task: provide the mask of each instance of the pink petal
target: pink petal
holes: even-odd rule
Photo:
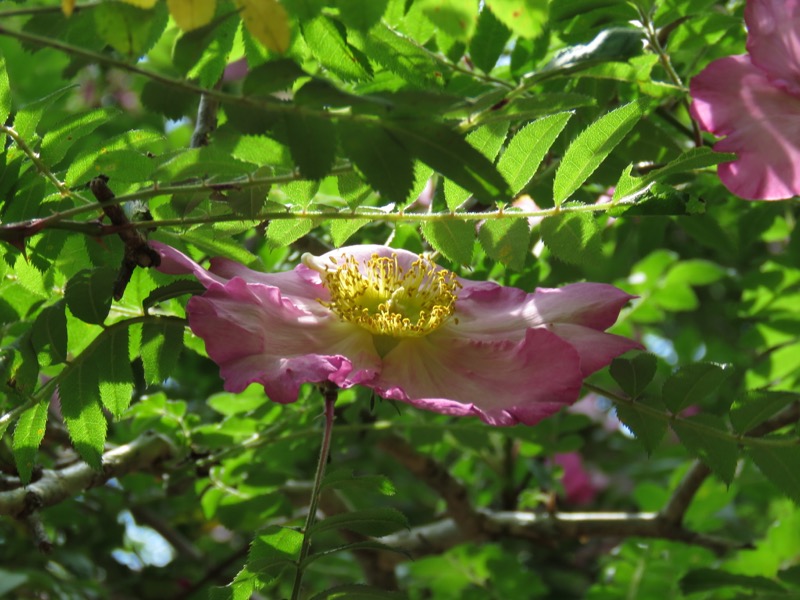
[[[303,309],[293,299],[283,296],[278,288],[259,284],[248,284],[239,277],[223,285],[215,284],[201,297],[193,297],[188,304],[187,313],[192,330],[205,340],[209,356],[218,364],[227,390],[237,392],[254,382],[260,382],[272,400],[284,403],[296,401],[301,383],[330,381],[344,388],[371,381],[380,368],[380,360],[372,344],[371,336],[363,329],[340,321],[333,315],[322,316]]]
[[[800,95],[800,0],[748,0],[745,10],[745,20],[748,30],[748,38],[747,47],[752,63],[764,72],[772,84],[794,95]]]
[[[560,323],[548,326],[549,330],[565,340],[577,350],[580,356],[582,375],[585,377],[606,366],[615,358],[630,350],[636,349],[641,350],[645,349],[642,345],[628,338],[606,333],[579,325]]]
[[[521,339],[526,329],[553,323],[572,323],[600,330],[608,328],[617,320],[621,308],[634,297],[611,285],[592,283],[576,283],[557,289],[539,288],[531,295],[519,289],[490,283],[461,280],[463,286],[456,304],[456,320],[452,320],[445,326],[459,336],[488,337],[492,339]]]
[[[527,329],[522,340],[486,342],[451,337],[438,332],[423,338],[406,339],[385,356],[382,372],[375,382],[367,384],[382,396],[406,402],[418,407],[449,415],[462,416],[473,415],[492,425],[534,424],[555,413],[561,408],[576,401],[582,384],[579,353],[567,343],[545,329]]]
[[[693,100],[691,113],[704,129],[718,136],[729,136],[716,144],[715,149],[722,152],[735,152],[740,156],[737,160],[719,165],[719,177],[730,191],[742,198],[772,200],[789,198],[800,193],[800,146],[800,100],[772,85],[763,72],[751,64],[746,56],[732,56],[712,62],[707,68],[692,80],[690,89]]]
[[[320,306],[318,300],[328,298],[328,292],[321,283],[317,273],[301,265],[290,271],[275,273],[266,273],[252,270],[238,262],[218,257],[211,259],[211,267],[207,270],[196,262],[174,248],[158,242],[151,242],[151,246],[161,254],[162,262],[158,270],[165,273],[178,275],[192,274],[207,288],[216,283],[225,283],[234,278],[240,278],[246,282],[279,287],[284,295],[292,296],[296,304],[300,304],[311,310]]]
[[[226,278],[214,275],[202,267],[197,263],[179,251],[165,244],[151,240],[149,243],[152,248],[159,252],[161,256],[161,262],[157,270],[166,274],[175,275],[193,274],[198,280],[203,285],[207,288],[214,283],[224,283]]]

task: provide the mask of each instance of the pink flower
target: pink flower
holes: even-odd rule
[[[591,471],[586,469],[581,455],[577,451],[553,455],[553,463],[563,468],[563,476],[561,481],[564,489],[564,498],[570,505],[587,505],[592,503],[599,492],[608,486],[608,478],[601,473]]]
[[[193,274],[208,291],[188,301],[187,314],[192,331],[205,340],[208,354],[220,367],[227,391],[240,392],[252,382],[261,383],[272,400],[283,403],[296,401],[301,383],[329,381],[343,388],[362,384],[382,396],[448,415],[473,415],[492,425],[533,424],[577,400],[584,377],[608,364],[612,358],[641,345],[626,338],[605,333],[631,296],[607,284],[577,283],[558,289],[538,289],[534,294],[492,283],[464,280],[411,252],[374,245],[345,247],[317,257],[306,254],[294,270],[281,273],[260,273],[228,260],[214,258],[208,271],[170,246],[152,244],[163,255],[159,270],[171,274]]]
[[[745,12],[745,21],[748,28],[747,55],[732,56],[714,61],[691,82],[690,91],[692,97],[691,114],[703,129],[724,138],[715,145],[716,151],[737,153],[737,160],[719,165],[718,173],[725,186],[732,192],[744,198],[770,200],[785,199],[800,194],[800,0],[748,0]]]

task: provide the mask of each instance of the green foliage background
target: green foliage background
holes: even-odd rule
[[[302,598],[793,598],[800,594],[800,452],[797,431],[800,366],[800,242],[795,201],[760,203],[736,199],[720,184],[713,166],[734,157],[713,153],[687,116],[687,82],[714,58],[744,52],[743,3],[690,0],[296,0],[264,3],[267,19],[243,25],[249,2],[217,1],[212,22],[183,32],[172,16],[192,2],[86,2],[66,18],[60,2],[0,2],[0,456],[0,595],[24,598],[289,598],[320,435],[321,396],[310,385],[293,405],[272,404],[255,385],[240,396],[223,392],[217,367],[185,325],[184,302],[198,286],[137,267],[120,300],[111,299],[125,247],[86,185],[101,173],[139,230],[200,260],[221,255],[268,272],[291,269],[302,254],[350,244],[383,243],[417,252],[433,251],[439,263],[470,279],[489,279],[530,290],[584,280],[608,282],[638,296],[612,331],[643,341],[650,353],[626,356],[589,380],[585,392],[599,396],[599,419],[566,411],[534,427],[496,428],[394,405],[355,388],[339,395],[329,471]],[[453,485],[466,489],[466,506],[496,516],[552,520],[534,535],[510,527],[474,532],[456,519],[456,539],[408,550],[416,559],[386,550],[385,544],[454,513]],[[147,448],[125,474],[45,508],[11,502],[50,471],[88,463],[100,474],[131,441]],[[553,455],[575,451],[607,481],[588,508],[569,505]],[[596,533],[556,524],[559,510],[616,513],[627,523]],[[190,147],[202,94],[219,123],[203,147]],[[439,488],[408,465],[426,459],[452,478]],[[246,78],[222,77],[226,64],[247,59]],[[638,530],[630,524],[636,515],[658,521]],[[143,200],[154,220],[136,220]],[[266,43],[253,28],[267,24],[271,36]]]

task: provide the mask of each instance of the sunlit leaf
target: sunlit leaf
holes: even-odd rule
[[[236,5],[240,8],[242,19],[249,32],[265,47],[271,51],[279,53],[285,52],[289,46],[291,33],[288,16],[285,10],[277,0],[236,0]]]
[[[522,191],[535,174],[544,157],[571,117],[571,113],[564,112],[539,119],[519,130],[510,141],[497,166],[498,170],[506,179],[509,183],[513,194],[517,194]]]
[[[542,33],[548,14],[548,2],[544,0],[487,0],[486,4],[496,17],[500,21],[513,32],[521,36],[529,38],[537,37]]]
[[[107,428],[107,423],[101,407],[98,374],[94,365],[82,361],[73,365],[61,379],[58,386],[60,400],[61,412],[74,447],[85,461],[95,469],[100,469]]]
[[[640,99],[612,111],[596,121],[575,138],[565,153],[556,174],[553,186],[554,200],[558,206],[569,198],[587,179],[631,130],[643,115],[648,105],[648,99]]]
[[[201,27],[209,23],[212,19],[215,13],[216,7],[216,0],[167,0],[167,4],[171,15],[179,27],[185,31],[190,31]]]
[[[16,467],[21,481],[26,484],[30,482],[33,469],[38,449],[44,437],[48,414],[49,402],[41,401],[21,414],[15,427],[12,446]]]
[[[157,384],[163,382],[171,373],[176,365],[183,346],[183,339],[184,327],[182,323],[162,318],[158,323],[147,322],[142,326],[141,349],[141,356],[146,381],[151,384]]]

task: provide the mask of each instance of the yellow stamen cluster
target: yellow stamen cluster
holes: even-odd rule
[[[330,293],[330,300],[320,302],[344,320],[359,325],[375,335],[397,337],[419,337],[427,335],[441,326],[454,313],[457,291],[461,286],[452,272],[437,268],[431,261],[421,256],[405,270],[398,263],[397,256],[383,257],[374,254],[365,264],[361,264],[354,256],[348,256],[338,261],[331,256],[329,265],[309,255],[303,257],[304,264],[321,273],[323,283]]]

